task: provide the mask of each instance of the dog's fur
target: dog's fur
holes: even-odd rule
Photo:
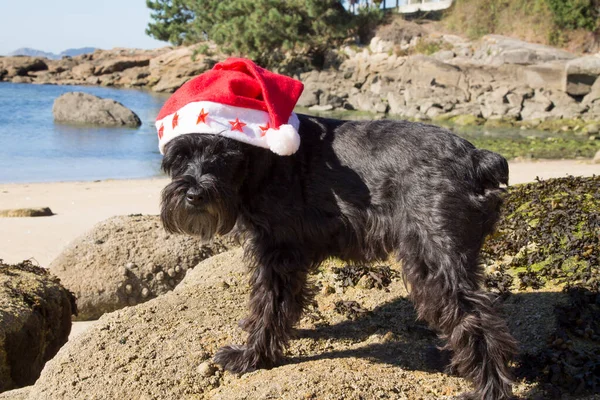
[[[481,288],[483,272],[478,262],[478,255],[484,239],[493,230],[498,218],[504,190],[500,186],[508,183],[508,163],[500,155],[482,150],[444,129],[429,125],[391,120],[362,122],[323,119],[299,115],[302,144],[294,156],[280,157],[266,150],[216,135],[190,134],[177,137],[167,144],[163,167],[173,180],[163,191],[161,220],[168,231],[199,236],[207,240],[217,233],[224,234],[235,228],[244,234],[245,255],[251,269],[250,316],[240,324],[250,335],[244,345],[223,347],[214,359],[226,369],[242,373],[258,368],[271,368],[280,360],[293,328],[313,294],[307,282],[307,274],[331,255],[350,262],[372,262],[396,254],[401,261],[419,317],[438,330],[453,353],[451,367],[475,384],[474,398],[490,400],[507,399],[511,394],[511,375],[507,364],[516,350],[516,345],[497,309],[495,299]]]

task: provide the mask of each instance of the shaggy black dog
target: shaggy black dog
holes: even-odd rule
[[[497,309],[495,299],[481,288],[483,272],[477,257],[485,237],[492,232],[498,218],[504,189],[499,186],[508,183],[508,163],[500,155],[482,150],[442,128],[423,124],[388,120],[364,122],[332,120],[299,115],[302,144],[293,156],[280,157],[267,150],[215,135],[191,134],[179,136],[168,143],[162,166],[173,180],[163,191],[161,218],[167,231],[199,236],[207,240],[217,233],[224,234],[235,228],[244,234],[245,255],[251,269],[250,316],[240,324],[249,335],[245,344],[223,347],[214,360],[228,370],[242,373],[256,369],[273,367],[282,357],[293,327],[299,320],[313,293],[306,276],[325,259],[332,256],[351,262],[373,262],[395,254],[401,260],[418,316],[440,332],[452,354],[451,368],[474,383],[476,391],[471,397],[479,399],[508,399],[511,394],[511,375],[507,364],[516,350],[516,345]]]

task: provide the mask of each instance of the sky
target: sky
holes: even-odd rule
[[[58,53],[69,48],[92,47],[107,49],[116,47],[139,48],[155,48],[168,45],[145,35],[145,29],[150,19],[150,13],[145,4],[145,0],[0,0],[0,56],[22,47],[27,47],[49,52]]]

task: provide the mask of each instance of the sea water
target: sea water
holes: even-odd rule
[[[66,181],[110,179],[145,178],[161,175],[160,164],[161,156],[158,150],[158,142],[154,119],[168,96],[140,90],[97,87],[0,83],[0,183]],[[54,122],[52,112],[53,101],[65,92],[79,91],[118,101],[135,112],[141,118],[142,126],[136,129],[120,127],[105,127],[69,125]]]

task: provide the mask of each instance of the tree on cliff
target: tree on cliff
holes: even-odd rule
[[[276,65],[286,53],[306,54],[313,60],[321,58],[326,50],[340,43],[356,31],[356,16],[351,15],[339,0],[201,0],[147,0],[147,5],[152,11],[153,22],[148,25],[147,34],[161,40],[166,40],[176,45],[191,43],[198,43],[210,40],[218,45],[221,50],[227,53],[249,57],[266,66]]]

